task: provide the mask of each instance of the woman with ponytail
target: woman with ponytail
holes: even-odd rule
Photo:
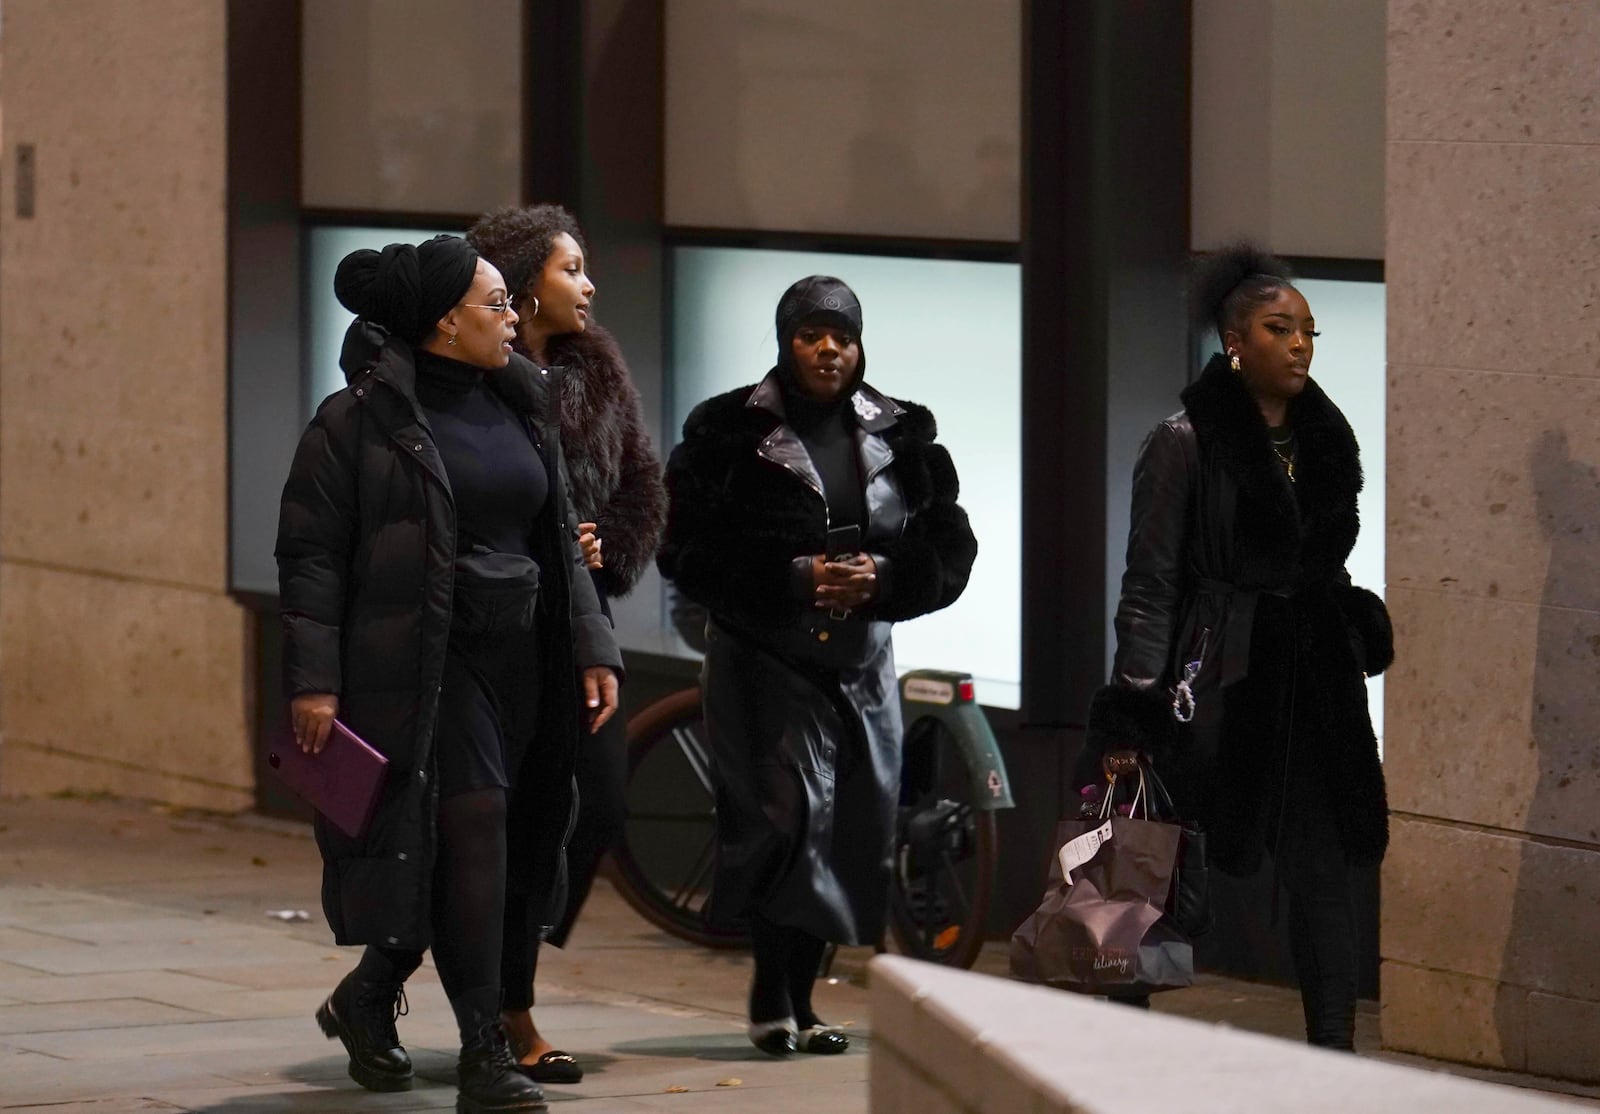
[[[519,1070],[500,1017],[502,936],[507,902],[517,902],[528,925],[554,924],[565,878],[562,849],[574,808],[570,781],[581,730],[596,731],[616,710],[620,658],[579,549],[561,450],[557,376],[513,353],[518,312],[500,272],[458,237],[441,236],[422,244],[353,252],[337,268],[335,294],[356,315],[340,358],[350,384],[324,401],[301,439],[283,493],[277,544],[286,683],[296,738],[308,752],[322,749],[335,717],[389,758],[387,785],[368,831],[354,839],[318,819],[316,833],[324,859],[323,905],[337,943],[366,945],[361,959],[316,1013],[325,1035],[343,1041],[352,1078],[372,1091],[408,1090],[414,1073],[394,1023],[405,1010],[404,983],[429,947],[461,1032],[458,1112],[544,1110],[541,1088]]]
[[[1232,875],[1250,875],[1269,855],[1287,903],[1292,956],[1302,990],[1307,1036],[1311,1044],[1353,1050],[1357,963],[1349,868],[1378,864],[1387,846],[1387,801],[1363,680],[1386,669],[1393,657],[1391,624],[1381,599],[1351,583],[1344,565],[1358,534],[1357,496],[1363,483],[1357,442],[1345,417],[1309,375],[1317,332],[1310,308],[1280,261],[1248,245],[1237,245],[1201,261],[1191,294],[1198,327],[1215,332],[1223,348],[1181,396],[1184,408],[1149,434],[1135,468],[1126,571],[1116,616],[1117,647],[1110,682],[1094,696],[1079,781],[1092,780],[1104,751],[1127,747],[1149,753],[1184,815],[1205,826],[1212,863]]]

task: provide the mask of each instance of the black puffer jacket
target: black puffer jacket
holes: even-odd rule
[[[333,693],[340,701],[339,718],[391,760],[390,779],[366,838],[353,840],[319,820],[316,833],[325,861],[322,901],[337,941],[419,949],[429,946],[429,893],[434,852],[433,738],[450,624],[456,517],[447,475],[415,396],[415,363],[411,346],[358,322],[347,338],[342,362],[350,385],[326,399],[300,440],[282,498],[277,545],[286,694]],[[549,420],[553,376],[514,356],[507,367],[486,373],[489,382],[514,411],[526,416],[553,480],[550,498],[536,528],[533,553],[543,569],[541,620],[544,625],[541,706],[548,727],[522,772],[509,814],[510,890],[530,902],[535,925],[553,924],[559,912],[562,846],[572,809],[571,770],[579,733],[578,670],[599,664],[621,670],[619,654],[573,539],[575,516],[566,492],[558,423]]]
[[[1289,482],[1269,443],[1266,424],[1254,399],[1219,354],[1182,396],[1185,408],[1150,433],[1135,470],[1127,564],[1116,618],[1117,646],[1110,684],[1097,693],[1090,711],[1089,744],[1077,777],[1089,780],[1096,756],[1111,747],[1134,746],[1154,753],[1176,795],[1189,801],[1210,830],[1210,854],[1232,874],[1253,872],[1276,831],[1287,762],[1325,793],[1350,862],[1379,862],[1387,845],[1386,795],[1362,677],[1384,671],[1393,657],[1393,634],[1383,601],[1351,583],[1344,566],[1358,534],[1357,497],[1363,483],[1356,439],[1343,415],[1313,381],[1290,403],[1288,415],[1298,443],[1294,484]],[[1192,726],[1179,726],[1173,713],[1174,687],[1192,662],[1200,663],[1192,684],[1197,706]],[[1195,747],[1202,730],[1218,741],[1215,754]]]

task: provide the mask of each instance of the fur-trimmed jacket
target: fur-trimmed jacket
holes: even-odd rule
[[[655,555],[665,522],[666,502],[661,463],[644,422],[641,401],[619,347],[608,332],[593,323],[585,331],[553,338],[547,356],[567,371],[562,380],[561,411],[562,434],[572,499],[582,520],[596,522],[603,545],[604,568],[595,575],[606,597],[623,597],[633,589]]]
[[[901,719],[890,631],[893,622],[949,606],[965,589],[978,549],[966,515],[957,502],[958,478],[929,410],[861,385],[853,390],[846,413],[863,487],[862,548],[878,565],[879,597],[869,606],[836,616],[813,606],[810,557],[825,551],[831,513],[824,485],[801,437],[787,423],[776,371],[761,383],[712,398],[693,410],[668,464],[669,516],[658,567],[680,592],[711,612],[701,683],[718,818],[717,871],[707,916],[714,924],[737,925],[754,912],[837,943],[870,943],[881,937],[886,910],[901,762]]]
[[[1387,845],[1387,801],[1362,675],[1381,674],[1393,658],[1393,635],[1386,607],[1375,594],[1352,585],[1344,566],[1358,534],[1357,496],[1363,484],[1357,440],[1341,412],[1312,380],[1287,408],[1297,445],[1292,483],[1269,441],[1267,426],[1254,399],[1219,353],[1182,395],[1184,410],[1158,425],[1145,442],[1135,469],[1127,566],[1116,616],[1117,646],[1111,681],[1093,699],[1081,778],[1104,750],[1132,746],[1151,753],[1181,805],[1207,826],[1210,858],[1228,873],[1250,874],[1277,837],[1285,809],[1307,807],[1303,793],[1318,793],[1326,803],[1348,860],[1360,866],[1380,862]],[[1174,712],[1175,686],[1186,679],[1194,697],[1193,720],[1180,725]]]
[[[775,438],[799,442],[784,424],[776,374],[756,386],[740,388],[700,403],[685,421],[683,442],[673,451],[667,470],[671,512],[657,565],[681,592],[719,616],[752,628],[784,627],[814,610],[807,596],[792,591],[792,559],[824,551],[829,515],[817,480],[803,480],[794,466],[810,470],[809,460],[779,461]],[[863,385],[856,390],[855,423],[865,476],[893,481],[905,506],[904,526],[889,537],[877,536],[869,524],[865,546],[880,564],[881,595],[863,616],[890,621],[909,619],[950,605],[963,591],[978,549],[965,512],[956,502],[960,486],[949,453],[936,442],[937,426],[931,411],[915,403],[889,398]]]

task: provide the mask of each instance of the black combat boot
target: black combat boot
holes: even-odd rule
[[[398,967],[370,948],[359,965],[346,976],[314,1015],[327,1039],[339,1038],[349,1055],[348,1072],[351,1078],[367,1089],[380,1092],[406,1091],[412,1088],[414,1067],[396,1032],[396,1020],[408,1011],[404,990],[404,980],[416,967]]]
[[[547,1109],[542,1089],[522,1073],[512,1052],[505,1028],[497,1015],[492,1015],[463,1043],[458,1069],[457,1114],[498,1114],[502,1112],[543,1111]]]

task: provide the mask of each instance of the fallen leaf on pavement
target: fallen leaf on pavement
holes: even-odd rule
[[[686,1093],[691,1089],[686,1086],[680,1085],[671,1085],[665,1088],[665,1093]]]
[[[721,1087],[735,1087],[742,1086],[742,1079],[737,1077],[731,1077],[717,1082],[716,1086]]]

